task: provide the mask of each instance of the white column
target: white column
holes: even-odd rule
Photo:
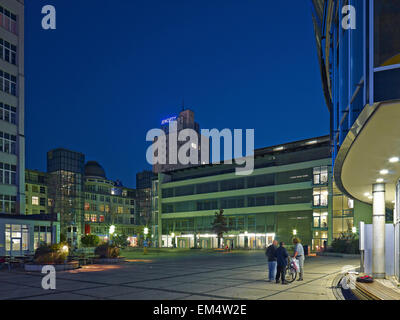
[[[373,277],[378,278],[385,278],[385,184],[381,183],[382,184],[373,184],[373,219],[372,242],[373,240],[372,249],[372,269]]]

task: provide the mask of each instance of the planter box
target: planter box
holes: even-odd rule
[[[117,258],[97,258],[93,260],[93,263],[98,264],[118,264],[124,262],[125,257],[121,257]]]
[[[79,262],[77,261],[72,261],[65,264],[36,264],[32,263],[26,264],[24,265],[25,271],[30,272],[41,272],[43,267],[47,265],[51,265],[54,266],[56,271],[60,271],[73,270],[79,268]]]

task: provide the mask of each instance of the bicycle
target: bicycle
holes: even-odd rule
[[[298,268],[294,259],[289,257],[289,262],[287,268],[286,266],[285,275],[285,281],[288,283],[292,283],[296,279],[298,271]]]

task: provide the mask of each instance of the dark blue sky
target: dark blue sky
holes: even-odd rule
[[[95,160],[102,164],[109,178],[122,180],[125,185],[135,187],[135,173],[151,166],[146,164],[145,153],[149,144],[144,140],[148,129],[159,127],[161,120],[180,111],[183,97],[186,105],[195,111],[195,117],[202,128],[255,128],[255,148],[268,146],[299,139],[328,134],[329,117],[323,98],[308,1],[224,0],[84,0],[35,0],[26,2],[25,14],[26,138],[26,168],[46,170],[46,153],[50,148],[62,147],[82,152],[86,155],[86,160]],[[55,5],[57,12],[57,30],[47,32],[41,28],[41,7],[47,4]]]

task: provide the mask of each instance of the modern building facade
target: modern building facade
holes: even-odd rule
[[[51,212],[60,213],[61,221],[61,231],[66,237],[68,242],[75,246],[79,244],[80,235],[84,233],[84,222],[83,218],[84,196],[83,190],[84,184],[85,158],[84,154],[66,149],[55,149],[47,152],[48,189],[50,201],[50,208]]]
[[[110,235],[109,231],[112,224],[115,228],[115,234],[125,235],[129,237],[132,245],[136,244],[137,227],[140,221],[137,206],[137,201],[136,190],[125,187],[120,183],[107,179],[105,172],[101,165],[94,161],[88,161],[85,166],[84,187],[84,234],[96,234],[102,239],[108,239]]]
[[[24,93],[25,89],[24,76],[24,1],[10,0],[5,0],[0,2],[0,197],[2,206],[0,211],[9,214],[25,214],[25,144],[24,121]]]
[[[295,234],[314,251],[318,250],[340,233],[352,233],[355,206],[361,216],[364,208],[337,192],[333,192],[333,182],[331,176],[330,138],[327,136],[255,150],[255,170],[250,176],[235,176],[235,166],[228,164],[212,164],[172,171],[161,174],[153,182],[152,196],[153,216],[152,232],[156,245],[162,246],[194,247],[196,240],[198,246],[204,248],[212,248],[217,246],[216,234],[211,231],[215,213],[219,208],[224,210],[229,230],[224,236],[225,244],[238,248],[263,248],[275,239],[289,243]]]
[[[135,189],[124,187],[121,183],[107,179],[105,171],[97,161],[88,161],[84,166],[82,176],[64,172],[60,174],[42,172],[35,170],[26,170],[26,196],[27,215],[45,215],[49,217],[60,215],[62,223],[60,232],[66,236],[68,241],[76,240],[78,245],[81,237],[86,234],[96,234],[103,240],[109,238],[110,226],[114,226],[115,234],[123,234],[129,236],[132,244],[136,243],[136,237],[140,220],[139,212],[137,208],[137,193]],[[77,159],[85,159],[83,154],[62,149],[66,158],[60,162],[66,164],[73,154]],[[76,186],[75,181],[82,181],[82,185]],[[61,150],[53,151],[53,155]],[[69,170],[77,170],[69,166]],[[69,177],[67,184],[65,176]],[[68,216],[63,218],[62,214]],[[76,227],[76,231],[72,228]]]
[[[151,222],[151,191],[152,181],[155,174],[151,171],[145,170],[136,174],[136,187],[137,203],[137,207],[140,223],[144,225],[149,226]]]
[[[26,205],[25,164],[25,141],[24,122],[25,90],[24,67],[24,0],[0,0],[0,7],[0,256],[22,256],[33,252],[41,242],[53,243],[59,240],[59,224],[56,217],[41,214],[42,210],[38,208],[32,211],[31,204]],[[30,199],[38,200],[38,205],[42,204],[42,198],[47,198],[42,194],[38,184],[38,191],[31,189]],[[30,180],[31,175],[27,174]]]
[[[359,1],[312,0],[313,18],[324,93],[330,114],[331,136],[334,168],[333,172],[338,189],[346,195],[373,206],[371,239],[372,247],[372,274],[378,278],[394,274],[400,277],[399,207],[400,147],[399,141],[400,131],[398,124],[400,113],[400,32],[398,25],[400,18],[400,1],[371,0]],[[395,256],[393,269],[387,262]],[[385,221],[386,216],[390,216],[389,221]]]

